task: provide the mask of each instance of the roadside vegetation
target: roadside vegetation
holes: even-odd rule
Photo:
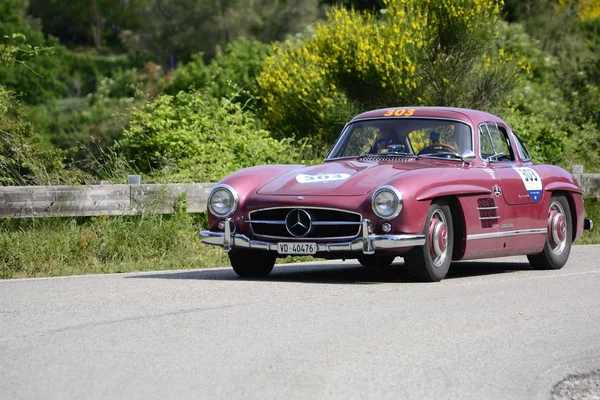
[[[188,182],[215,181],[240,167],[267,163],[316,163],[323,157],[346,121],[355,114],[370,108],[403,105],[432,105],[482,108],[505,118],[521,136],[536,162],[558,164],[569,170],[578,163],[588,172],[600,172],[600,2],[589,0],[477,0],[458,2],[451,0],[310,0],[299,3],[292,0],[230,1],[223,8],[201,0],[120,0],[53,2],[38,0],[5,0],[0,3],[0,185],[84,184],[99,179],[123,184],[130,173],[142,174],[144,182]],[[225,257],[217,251],[200,245],[195,234],[202,224],[202,216],[175,215],[169,216],[0,221],[0,276],[5,277],[196,267],[225,264]],[[600,222],[598,200],[585,200],[588,215]],[[583,243],[600,243],[597,231],[585,235]]]

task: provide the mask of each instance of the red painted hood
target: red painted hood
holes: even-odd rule
[[[274,178],[259,188],[257,193],[262,195],[319,196],[341,196],[364,195],[375,189],[393,177],[407,170],[419,169],[433,166],[421,160],[409,159],[405,161],[392,163],[364,162],[353,160],[341,160],[313,166],[297,168]]]

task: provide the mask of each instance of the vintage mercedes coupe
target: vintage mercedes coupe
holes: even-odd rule
[[[556,166],[534,164],[522,142],[503,120],[486,112],[465,109],[434,107],[405,107],[374,110],[358,115],[347,124],[323,163],[311,166],[295,165],[258,166],[240,170],[222,179],[211,191],[208,201],[209,230],[200,232],[202,243],[220,246],[227,252],[234,270],[241,277],[259,277],[270,273],[278,256],[307,255],[329,259],[356,259],[365,266],[387,266],[401,255],[411,276],[420,281],[439,281],[445,277],[452,261],[526,254],[534,269],[559,269],[566,264],[573,242],[579,238],[583,230],[592,228],[592,221],[584,217],[582,193],[576,181],[570,173]]]

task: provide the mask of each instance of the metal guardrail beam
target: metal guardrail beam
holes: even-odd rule
[[[583,172],[583,166],[579,165],[574,165],[572,173],[578,182],[583,192],[583,197],[595,197],[600,198],[600,174],[592,174]]]
[[[51,186],[36,186],[0,187],[0,218],[62,217],[116,215],[132,215],[148,212],[160,214],[172,213],[178,200],[185,194],[187,211],[193,213],[205,211],[208,195],[214,184],[210,183],[199,183],[197,184],[147,184],[125,185]]]

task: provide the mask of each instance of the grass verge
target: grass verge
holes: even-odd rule
[[[205,224],[204,216],[181,213],[170,215],[154,215],[111,217],[34,219],[5,220],[0,222],[0,278],[13,278],[138,271],[149,270],[199,268],[222,265],[227,265],[226,255],[218,248],[205,246],[200,243],[197,236],[198,229]]]
[[[0,279],[107,273],[119,273],[139,271],[202,268],[230,265],[227,256],[219,247],[201,245],[196,232],[206,226],[206,216],[189,214],[183,211],[170,215],[153,215],[109,217],[0,220]],[[587,216],[595,221],[598,226],[592,231],[586,231],[577,243],[582,244],[600,243],[600,199],[586,199],[585,204]],[[293,262],[314,260],[309,257],[288,257],[278,262]]]

